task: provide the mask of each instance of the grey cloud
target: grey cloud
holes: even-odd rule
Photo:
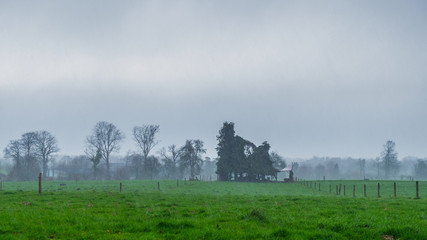
[[[380,153],[383,142],[391,138],[404,155],[427,156],[427,128],[422,122],[427,116],[425,108],[427,87],[425,65],[427,55],[426,4],[422,1],[407,3],[396,1],[304,1],[125,1],[53,1],[29,2],[6,1],[0,3],[0,32],[3,36],[0,41],[0,116],[2,120],[0,146],[28,130],[46,128],[56,134],[64,153],[80,154],[84,138],[97,120],[107,120],[115,123],[129,135],[132,127],[144,123],[160,124],[162,144],[181,144],[187,138],[205,139],[209,155],[215,156],[216,135],[223,121],[235,121],[238,133],[258,144],[267,139],[283,156],[308,157],[315,155],[326,155],[374,157]],[[129,136],[122,151],[135,148]]]

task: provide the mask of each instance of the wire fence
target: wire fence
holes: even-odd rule
[[[386,180],[382,181],[353,181],[349,180],[343,181],[314,181],[301,179],[297,179],[296,183],[304,187],[317,191],[327,193],[331,195],[350,197],[357,197],[396,198],[400,197],[411,198],[416,198],[427,197],[427,181],[390,181]]]

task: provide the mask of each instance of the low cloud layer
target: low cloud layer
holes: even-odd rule
[[[427,86],[425,64],[427,57],[426,5],[424,1],[401,2],[397,1],[322,2],[314,1],[217,1],[213,2],[129,1],[119,3],[115,1],[37,1],[2,1],[0,5],[0,115],[0,147],[5,147],[9,140],[17,138],[26,131],[45,129],[57,136],[63,154],[83,154],[83,142],[96,122],[102,120],[113,122],[126,133],[127,139],[122,149],[122,153],[135,148],[131,135],[132,126],[144,124],[160,124],[160,145],[181,144],[188,138],[199,138],[205,141],[209,155],[215,156],[216,135],[223,121],[235,121],[237,133],[259,144],[266,139],[282,155],[291,157],[332,156],[374,157],[380,154],[383,143],[389,139],[394,140],[401,156],[411,155],[427,157],[427,131],[426,120]]]

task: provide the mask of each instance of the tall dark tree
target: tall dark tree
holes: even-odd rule
[[[233,138],[232,147],[232,156],[231,160],[230,169],[231,174],[234,178],[234,180],[240,181],[245,180],[246,176],[250,171],[251,163],[249,157],[253,154],[256,147],[253,143],[237,135]]]
[[[107,176],[108,180],[110,177],[110,156],[112,152],[116,152],[120,150],[120,143],[125,137],[124,135],[114,124],[103,121],[97,123],[93,129],[92,135],[88,136],[86,140],[87,148],[92,148],[97,150],[99,149],[102,155],[102,157],[106,164]]]
[[[218,177],[220,181],[227,181],[231,180],[231,176],[232,172],[234,159],[233,160],[234,139],[235,135],[234,126],[234,122],[224,122],[222,127],[219,132],[218,137],[217,135],[218,145],[216,149],[218,154],[217,171]]]
[[[384,170],[386,180],[390,178],[391,174],[397,172],[399,166],[398,163],[397,157],[397,153],[395,150],[395,144],[394,142],[389,140],[383,146],[384,149],[382,153],[382,163]]]
[[[218,145],[216,149],[218,154],[217,171],[220,180],[224,181],[228,181],[233,179],[239,181],[247,180],[252,181],[260,181],[265,180],[266,175],[276,176],[277,170],[272,166],[273,162],[270,157],[269,151],[270,146],[266,141],[260,146],[256,147],[253,143],[239,136],[235,135],[234,127],[234,123],[225,122],[219,132],[218,138]]]
[[[269,150],[270,150],[270,146],[267,142],[263,142],[262,145],[259,146],[254,149],[254,152],[250,157],[251,166],[249,174],[249,179],[253,181],[255,180],[260,181],[265,181],[266,179],[266,175],[275,176],[276,176],[278,170],[273,167],[273,163],[270,157]]]
[[[141,151],[143,157],[142,161],[146,161],[151,150],[156,146],[158,142],[156,138],[156,135],[159,131],[159,125],[144,125],[140,126],[137,126],[133,128],[133,133],[134,139]],[[142,162],[138,162],[139,166],[138,167],[142,165]],[[136,178],[138,179],[139,178],[138,171],[137,174]]]

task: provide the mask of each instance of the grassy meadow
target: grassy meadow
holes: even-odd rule
[[[397,181],[397,199],[393,195],[393,182],[381,181],[381,198],[377,197],[377,181],[320,181],[321,191],[318,191],[318,181],[314,190],[314,181],[310,184],[258,183],[208,182],[160,181],[160,192],[156,181],[122,181],[122,192],[119,191],[120,181],[44,181],[43,186],[43,195],[37,195],[38,182],[5,182],[0,193],[0,239],[427,239],[427,182],[420,182],[420,199],[415,199],[415,182]],[[341,195],[336,196],[335,187],[342,183]],[[367,198],[363,197],[363,184],[367,184]],[[352,185],[356,185],[356,197],[352,196]],[[346,196],[343,196],[343,185],[346,185]],[[330,184],[333,192],[328,193]]]

